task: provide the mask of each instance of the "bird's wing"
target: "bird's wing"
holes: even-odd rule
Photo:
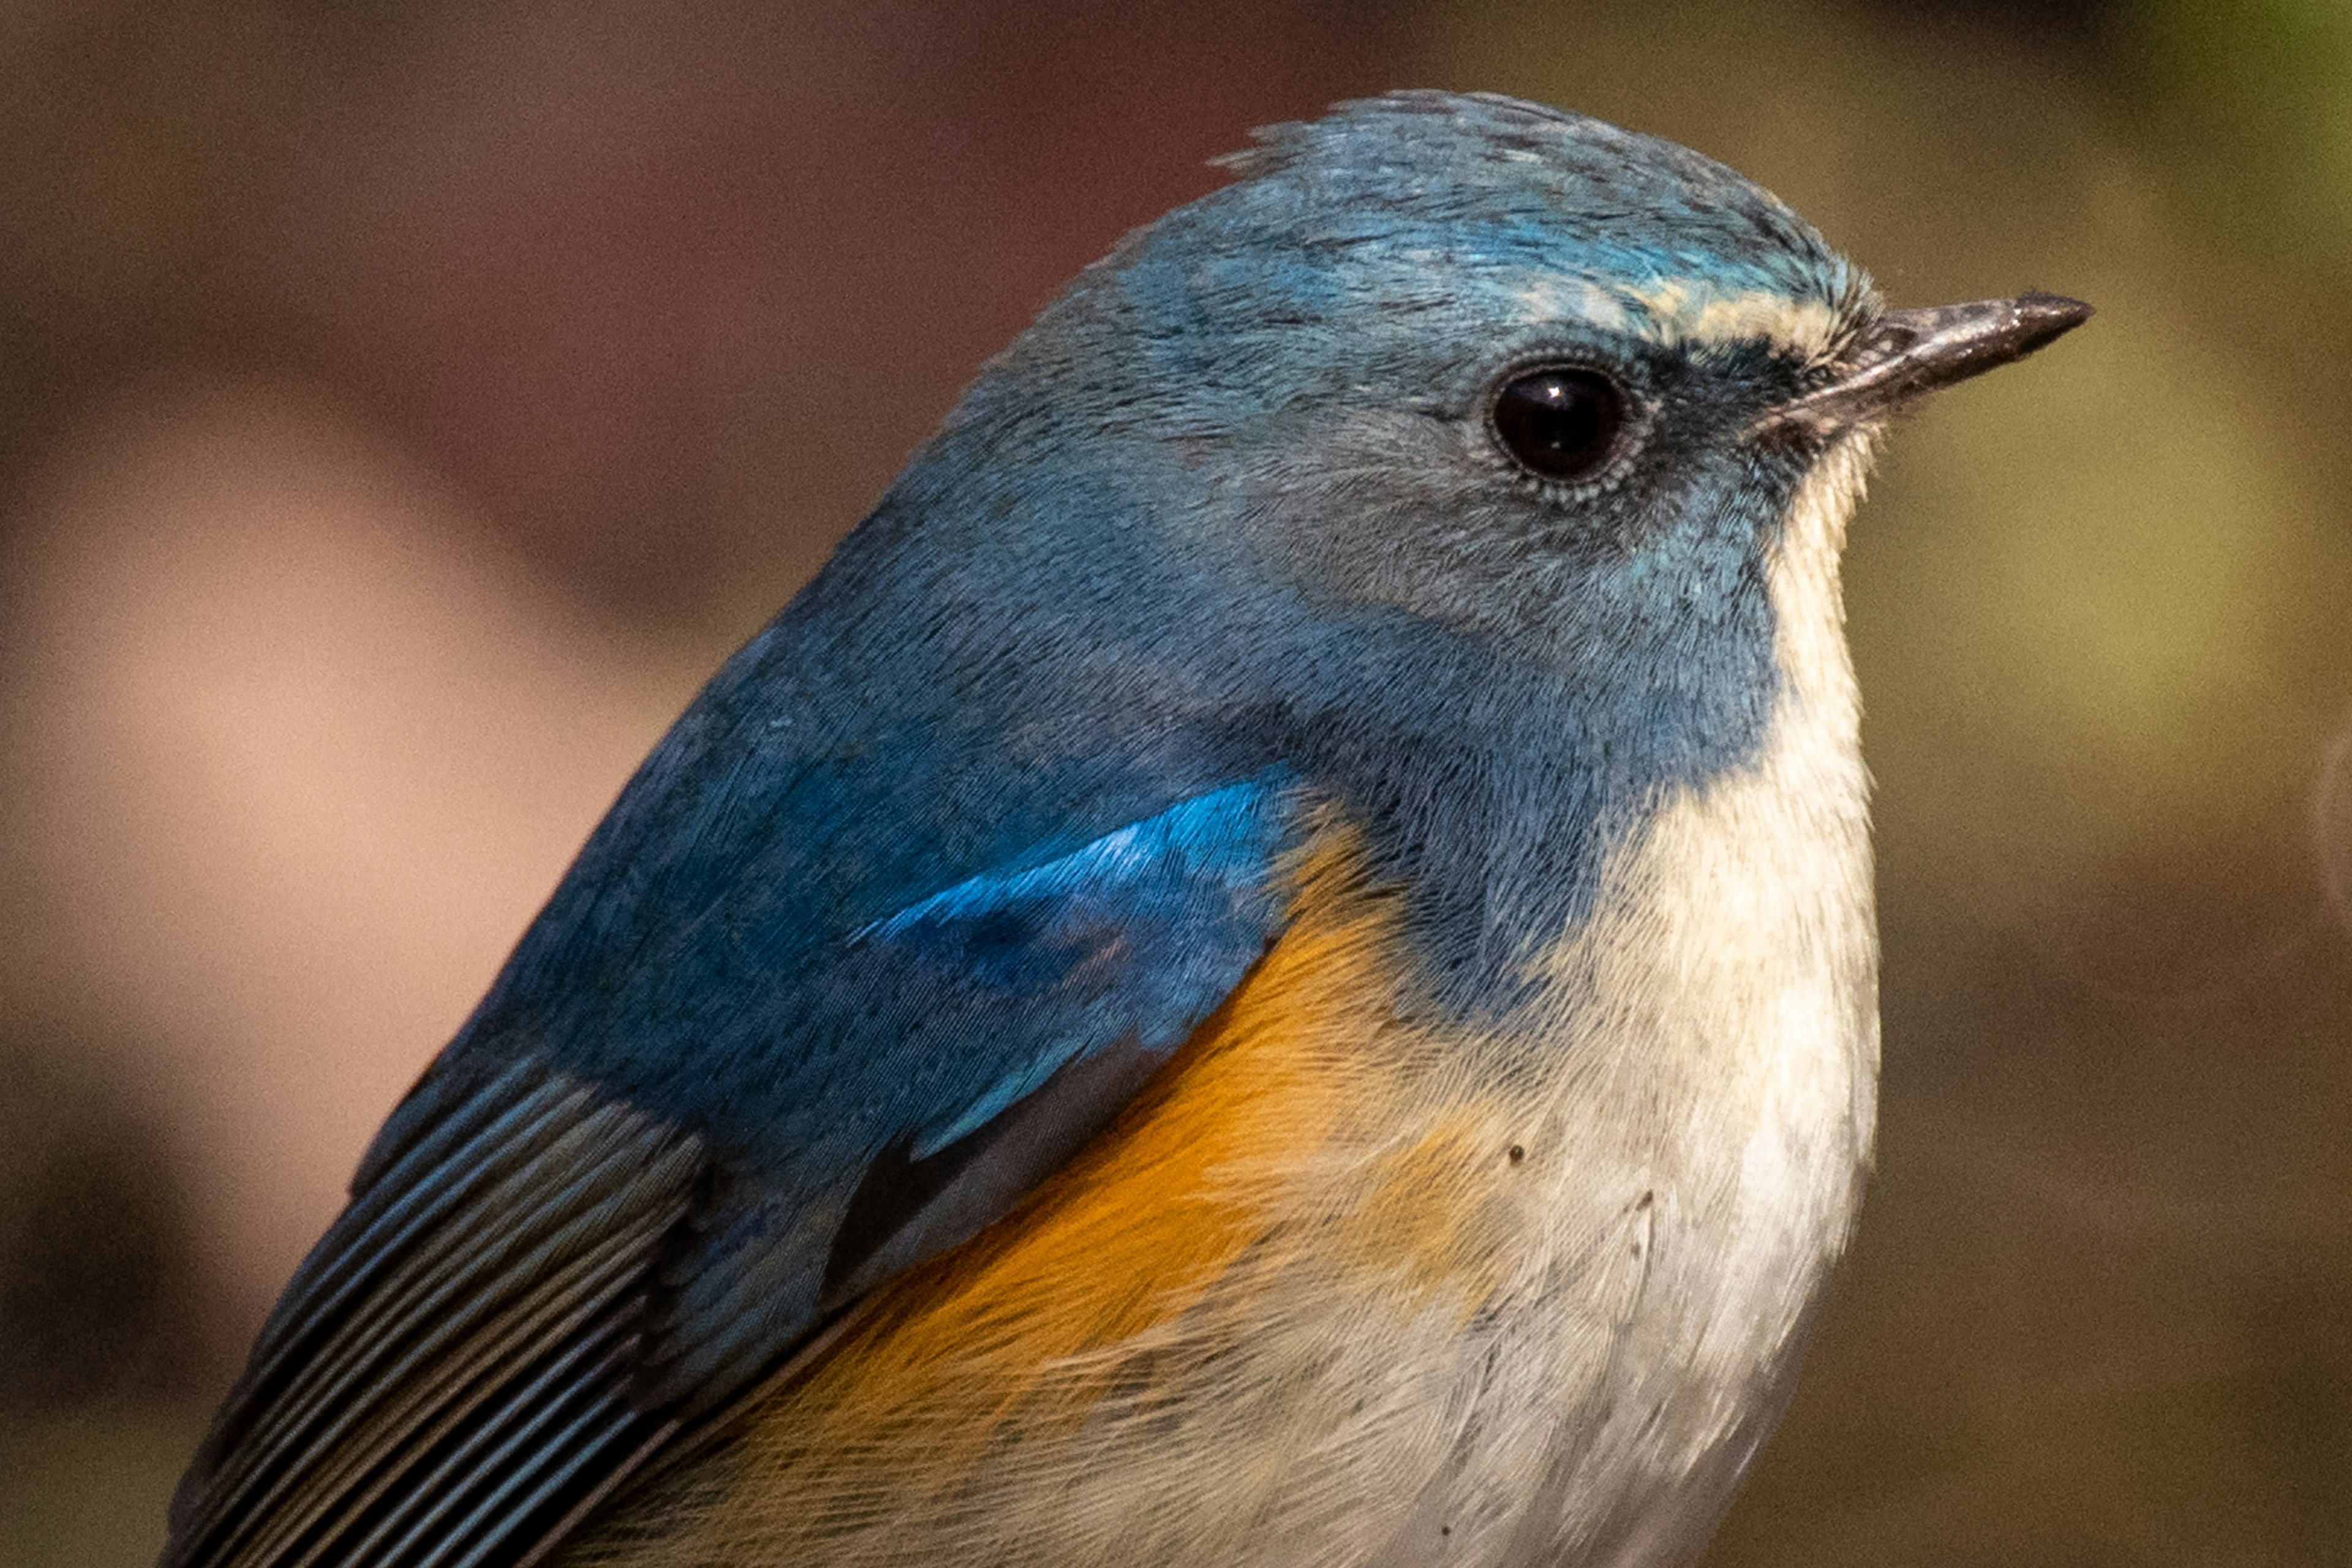
[[[967,1237],[1004,1212],[1097,1131],[1258,960],[1283,918],[1277,867],[1293,834],[1294,805],[1277,784],[1258,781],[1201,795],[1057,857],[972,877],[857,931],[812,963],[795,1015],[815,1046],[706,1065],[747,1079],[705,1086],[709,1098],[789,1108],[799,1133],[781,1150],[744,1152],[714,1130],[618,1096],[526,1040],[499,1055],[452,1049],[396,1112],[361,1166],[351,1204],[290,1283],[175,1503],[166,1568],[368,1564],[370,1568],[466,1568],[529,1563],[674,1433],[722,1409],[880,1280]]]

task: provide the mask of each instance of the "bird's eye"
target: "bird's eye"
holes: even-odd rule
[[[1497,393],[1493,412],[1494,429],[1507,452],[1528,470],[1547,479],[1571,483],[1591,477],[1606,464],[1615,449],[1624,411],[1622,397],[1608,378],[1584,368],[1549,367],[1528,371],[1505,383]]]

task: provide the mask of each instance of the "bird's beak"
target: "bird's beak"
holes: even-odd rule
[[[2093,307],[2075,300],[2037,291],[2012,298],[1885,312],[1855,342],[1839,364],[1835,381],[1769,411],[1751,427],[1750,436],[1802,431],[1827,437],[1927,394],[2028,355],[2090,318]]]

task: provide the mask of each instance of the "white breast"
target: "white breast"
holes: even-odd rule
[[[1487,1563],[1659,1563],[1694,1555],[1781,1405],[1818,1286],[1847,1239],[1873,1139],[1877,1053],[1876,952],[1857,692],[1843,637],[1837,559],[1867,454],[1860,437],[1824,460],[1804,489],[1769,572],[1784,685],[1761,755],[1747,769],[1675,799],[1606,866],[1595,913],[1541,961],[1558,1014],[1538,1026],[1553,1074],[1526,1089],[1528,1270],[1482,1377],[1480,1431],[1442,1489],[1456,1524],[1483,1518],[1476,1545],[1449,1531],[1438,1555]]]

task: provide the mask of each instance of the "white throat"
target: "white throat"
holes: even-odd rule
[[[1535,1355],[1588,1397],[1586,1430],[1554,1462],[1569,1518],[1525,1522],[1549,1539],[1524,1538],[1503,1561],[1535,1562],[1576,1542],[1594,1563],[1672,1562],[1696,1551],[1783,1402],[1818,1288],[1848,1239],[1873,1142],[1877,1062],[1876,942],[1857,689],[1845,644],[1838,556],[1865,474],[1870,436],[1857,433],[1826,456],[1801,489],[1768,569],[1781,684],[1762,748],[1746,766],[1676,795],[1604,862],[1594,911],[1540,962],[1552,998],[1545,1056],[1559,1064],[1529,1117],[1559,1160],[1549,1163],[1545,1222],[1553,1260],[1595,1257],[1594,1237],[1616,1237],[1607,1279],[1554,1295],[1562,1322],[1527,1324]]]

